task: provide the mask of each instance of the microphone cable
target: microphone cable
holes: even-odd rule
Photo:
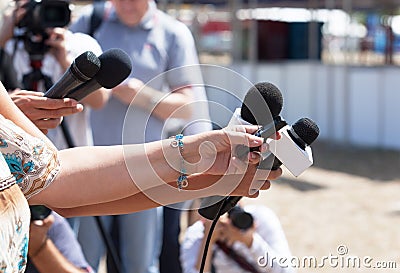
[[[219,219],[221,215],[222,210],[227,202],[228,198],[228,197],[229,196],[225,197],[224,198],[222,201],[218,211],[214,218],[209,230],[204,248],[203,253],[201,264],[199,271],[199,273],[203,273],[207,256],[208,250],[210,243],[212,234]]]

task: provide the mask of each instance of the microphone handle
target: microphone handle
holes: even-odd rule
[[[277,170],[282,164],[282,162],[275,156],[272,153],[260,162],[259,163],[257,167],[258,169],[269,170]]]
[[[65,96],[71,89],[75,88],[81,84],[82,84],[82,81],[77,78],[71,71],[71,67],[65,71],[65,72],[59,81],[53,85],[50,89],[45,92],[44,96],[50,98],[60,99],[65,97]]]
[[[236,206],[236,205],[242,197],[243,196],[228,196],[224,197],[220,196],[211,196],[213,197],[208,197],[202,200],[201,205],[202,206],[198,209],[198,213],[202,216],[210,220],[212,220],[220,216],[229,211],[234,207]],[[221,199],[221,200],[215,203],[214,202],[210,202],[210,199],[214,199],[215,198]],[[210,206],[206,206],[211,203],[213,204]],[[220,212],[219,215],[218,214],[217,216],[218,212]]]
[[[208,219],[213,220],[217,215],[219,210],[221,215],[231,210],[238,202],[242,197],[240,196],[228,196],[224,197],[218,196],[212,196],[203,199],[201,204],[201,208],[198,210],[199,214]],[[265,138],[267,138],[274,134],[282,128],[288,123],[279,116],[274,118],[273,123],[262,127],[256,132],[253,134]],[[261,169],[266,169],[277,170],[282,163],[272,154],[269,156],[261,162],[260,161],[258,168]],[[259,150],[259,147],[250,148],[244,145],[240,145],[236,147],[236,155],[240,158],[244,158],[249,151],[255,151]],[[275,162],[271,162],[272,159]],[[227,200],[224,202],[224,198]],[[222,204],[224,206],[221,208]],[[260,163],[262,166],[260,167]]]
[[[67,94],[66,93],[66,97],[74,99],[78,101],[82,100],[84,98],[92,92],[102,87],[97,81],[96,78],[92,78],[92,79],[80,85],[72,90]]]
[[[209,220],[213,220],[217,215],[220,210],[220,214],[218,217],[231,210],[238,203],[242,196],[228,196],[224,197],[220,196],[211,196],[203,199],[201,203],[201,207],[198,209],[198,213]],[[271,153],[268,157],[261,161],[257,167],[258,169],[273,170],[277,170],[283,163]]]
[[[262,127],[257,131],[253,134],[260,137],[262,137],[265,139],[269,137],[274,134],[282,128],[287,125],[287,122],[284,120],[279,116],[278,115],[275,119],[274,117],[273,123],[271,123]],[[244,145],[238,145],[236,148],[235,153],[236,151],[236,156],[241,159],[244,159],[249,152],[252,151],[259,151],[259,147],[252,147],[250,148]]]

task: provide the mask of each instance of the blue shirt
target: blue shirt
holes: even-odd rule
[[[198,76],[193,77],[196,73],[182,73],[179,69],[175,72],[167,73],[163,72],[189,65],[198,64],[198,60],[193,37],[187,26],[156,8],[155,2],[150,1],[148,11],[137,26],[130,27],[125,25],[121,22],[112,6],[100,26],[95,32],[94,35],[104,51],[113,48],[119,48],[128,53],[132,60],[133,67],[130,77],[138,78],[149,86],[160,91],[169,92],[175,88],[180,87],[200,81]],[[152,116],[146,110],[135,107],[130,108],[112,96],[108,103],[103,109],[92,112],[92,126],[95,145],[112,145],[124,143],[140,143],[157,140],[167,137],[163,131],[164,121]],[[74,32],[89,32],[92,9],[88,9],[70,28]],[[193,91],[205,93],[204,89]],[[206,129],[211,129],[210,124]]]

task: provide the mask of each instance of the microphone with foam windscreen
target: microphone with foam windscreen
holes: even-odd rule
[[[258,166],[259,169],[269,169],[276,170],[283,164],[294,176],[298,176],[309,167],[313,164],[312,150],[311,150],[310,146],[316,139],[319,135],[319,129],[316,123],[312,120],[308,118],[301,118],[291,126],[288,125],[280,130],[281,136],[279,140],[268,139],[267,142],[272,153],[260,162]]]
[[[66,97],[72,98],[79,101],[94,91],[102,87],[109,89],[113,88],[119,84],[129,76],[131,72],[132,68],[132,64],[131,60],[129,56],[126,52],[122,50],[117,48],[113,48],[106,51],[98,57],[101,63],[101,67],[97,73],[92,79],[82,84],[69,92]]]
[[[96,74],[99,70],[101,65],[100,61],[94,53],[90,51],[86,51],[80,55],[75,59],[71,65],[65,72],[59,81],[52,86],[45,92],[44,96],[51,98],[58,98],[56,99],[64,98],[66,94],[75,88],[84,83],[92,79]]]
[[[240,111],[240,118],[250,124],[262,126],[255,134],[266,139],[274,134],[283,127],[287,125],[286,121],[279,116],[283,106],[283,98],[279,89],[271,83],[265,82],[255,84],[246,94]],[[236,146],[236,156],[243,159],[247,155],[249,151],[254,151],[259,148],[255,147],[250,149],[243,145]]]
[[[240,117],[235,118],[239,121],[232,122],[235,124],[246,124],[261,125],[260,129],[255,134],[264,138],[267,138],[276,133],[276,131],[288,124],[279,116],[283,106],[283,98],[279,89],[271,83],[265,82],[260,82],[251,87],[245,96],[240,111]],[[213,220],[217,215],[221,215],[233,208],[241,198],[241,196],[230,196],[226,197],[218,196],[212,196],[202,199],[201,206],[198,210],[199,214],[208,219]],[[236,156],[243,158],[247,155],[250,150],[255,150],[260,148],[248,149],[250,148],[244,145],[240,145],[236,147]]]

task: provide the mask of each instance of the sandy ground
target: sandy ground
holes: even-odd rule
[[[277,214],[285,231],[294,257],[307,261],[304,257],[314,257],[321,266],[324,256],[332,257],[320,268],[314,264],[304,266],[300,264],[298,272],[400,272],[400,152],[346,147],[316,143],[313,148],[315,164],[296,179],[286,170],[282,178],[273,182],[271,189],[262,193],[257,199],[247,200],[246,202],[266,205],[272,208]],[[396,266],[398,269],[376,269],[383,266],[390,267]],[[360,266],[354,261],[361,261]],[[363,262],[365,257],[365,267]]]
[[[343,272],[347,273],[372,272],[400,272],[400,152],[375,149],[366,149],[334,145],[321,142],[313,144],[314,164],[297,178],[293,176],[286,170],[280,179],[272,182],[270,190],[262,192],[257,199],[246,199],[245,202],[250,203],[262,204],[270,207],[277,213],[287,237],[293,257],[299,261],[298,273],[310,273],[317,272],[332,273]],[[378,270],[379,266],[391,267]],[[325,259],[322,267],[323,258],[328,256],[330,260]],[[100,272],[105,272],[103,263]],[[181,225],[184,233],[185,225]],[[182,222],[185,223],[185,213]]]

